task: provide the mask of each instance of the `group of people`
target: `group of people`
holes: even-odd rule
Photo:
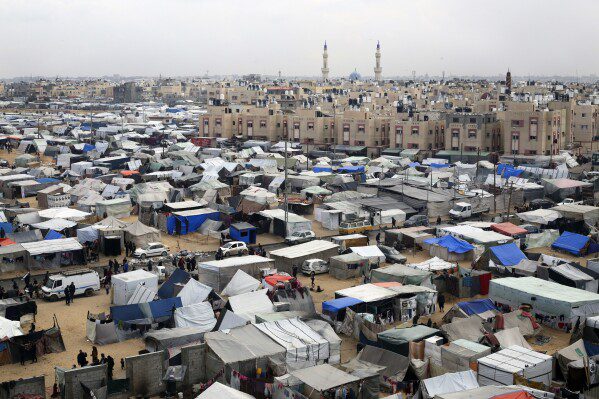
[[[76,290],[76,288],[74,282],[71,282],[71,284],[66,286],[64,290],[65,299],[66,305],[70,306],[70,304],[74,302],[74,298]]]
[[[113,274],[117,274],[120,273],[121,265],[116,258],[112,260],[109,260],[108,266],[113,272]],[[129,265],[128,261],[126,257],[123,258],[122,268],[125,273],[129,271]]]
[[[134,242],[130,241],[126,241],[125,244],[125,249],[126,255],[127,257],[131,255],[132,257],[136,249],[136,246]]]
[[[173,266],[178,268],[182,270],[186,270],[189,272],[191,272],[195,270],[197,266],[197,262],[195,256],[187,257],[183,256],[179,257],[174,256],[172,262]]]
[[[87,360],[88,354],[80,349],[80,350],[77,356],[77,364],[81,367],[92,366],[96,366],[102,364],[107,364],[107,371],[108,379],[111,380],[113,379],[113,375],[115,362],[113,358],[109,355],[107,356],[103,353],[100,354],[100,357],[98,357],[98,350],[96,346],[92,346],[91,363]],[[76,365],[73,365],[73,368],[76,368]]]

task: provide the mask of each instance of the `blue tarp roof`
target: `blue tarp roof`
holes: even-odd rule
[[[498,164],[497,169],[497,174],[501,175],[506,179],[513,176],[519,176],[525,171],[517,169],[516,169],[512,166],[514,165],[504,164]]]
[[[447,168],[451,165],[447,164],[431,163],[429,166],[432,168],[438,168],[436,169],[443,168]]]
[[[456,238],[447,234],[446,236],[435,238],[426,239],[424,242],[428,244],[435,244],[447,248],[449,252],[458,253],[465,253],[474,249],[474,246],[467,242]]]
[[[45,240],[61,239],[65,236],[61,234],[54,230],[49,230],[44,239]]]
[[[410,165],[408,166],[413,167],[420,166],[420,163],[418,162],[413,162],[408,164]]]
[[[87,144],[84,144],[82,151],[84,152],[88,152],[96,148],[95,147],[95,146],[85,143]]]
[[[170,298],[174,296],[174,284],[179,283],[187,283],[191,278],[190,274],[183,270],[176,268],[166,281],[161,286],[157,293],[160,298]]]
[[[50,183],[57,183],[61,181],[58,179],[46,177],[47,178],[40,178],[36,179],[36,182],[41,184]]]
[[[322,311],[324,312],[326,311],[330,313],[337,313],[341,310],[348,307],[364,302],[356,298],[346,297],[335,299],[323,302],[322,305]]]
[[[460,302],[457,304],[460,308],[465,313],[469,316],[483,313],[489,311],[497,310],[492,301],[488,298],[483,298],[485,299],[480,299],[469,301],[464,302]]]
[[[173,315],[173,308],[178,308],[182,307],[182,302],[180,297],[174,297],[170,298],[149,302],[149,306],[151,311],[152,316],[154,319],[162,317],[167,317]]]
[[[365,167],[363,166],[345,166],[337,169],[338,172],[341,173],[360,173],[365,171]]]
[[[4,229],[4,232],[7,233],[12,233],[13,231],[13,227],[11,223],[7,222],[0,222],[0,228]]]
[[[489,248],[493,254],[499,261],[503,266],[512,266],[518,264],[521,260],[526,259],[526,256],[515,243],[510,243],[502,245]]]
[[[120,321],[124,321],[144,319],[146,317],[138,304],[130,304],[132,305],[111,306],[110,310],[113,320],[117,323]]]
[[[564,231],[560,237],[552,244],[552,248],[564,250],[574,255],[580,256],[582,253],[582,249],[586,246],[590,239],[589,237],[582,235],[570,232]]]
[[[322,167],[315,167],[313,168],[313,172],[317,173],[320,172],[330,172],[332,171],[332,167],[324,167],[320,166]]]

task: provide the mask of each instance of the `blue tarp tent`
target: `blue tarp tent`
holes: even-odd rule
[[[488,311],[497,311],[497,309],[489,298],[483,298],[485,299],[480,299],[469,301],[464,302],[460,302],[457,304],[462,311],[469,316],[475,315],[477,314],[481,314]]]
[[[178,308],[182,307],[182,301],[180,297],[174,297],[170,298],[149,302],[149,306],[151,311],[151,316],[155,319],[163,317],[168,317],[173,315],[173,308]]]
[[[313,168],[313,172],[317,173],[320,172],[332,172],[332,167],[316,166]]]
[[[44,240],[48,240],[61,239],[66,237],[60,233],[54,230],[49,230],[44,239]]]
[[[438,169],[443,168],[447,168],[451,165],[447,164],[431,163],[429,166],[432,168]]]
[[[174,212],[171,216],[167,217],[167,231],[170,235],[179,234],[183,235],[197,231],[204,222],[208,219],[219,221],[221,212],[210,209],[197,209],[195,210],[191,210],[178,212]]]
[[[346,297],[341,298],[335,299],[323,302],[322,305],[322,311],[327,312],[331,314],[336,314],[341,310],[354,305],[359,304],[364,302],[356,298]]]
[[[229,231],[231,239],[244,242],[247,244],[252,244],[256,243],[257,233],[257,228],[250,224],[245,222],[241,222],[239,223],[235,223],[230,225]]]
[[[474,249],[474,246],[467,242],[456,238],[447,234],[446,236],[436,238],[432,238],[424,240],[425,243],[433,245],[434,244],[447,248],[449,252],[458,253],[465,253],[470,251]]]
[[[187,283],[191,278],[190,274],[183,270],[176,268],[166,281],[161,286],[157,293],[159,297],[164,299],[174,297],[174,284],[180,283],[183,284]]]
[[[13,231],[13,227],[11,223],[5,222],[0,222],[0,228],[2,228],[3,229],[5,233],[12,233]]]
[[[564,231],[560,237],[552,244],[552,248],[566,251],[576,256],[580,256],[585,253],[585,249],[590,240],[590,238],[586,236],[570,232]]]
[[[515,169],[512,165],[506,164],[499,164],[497,167],[497,173],[506,179],[513,176],[519,176],[524,172],[523,170]]]
[[[365,167],[363,166],[342,166],[344,167],[339,167],[337,170],[338,173],[364,173],[365,171]]]
[[[409,167],[413,167],[420,166],[420,163],[418,162],[411,162],[413,163],[409,163]]]
[[[46,177],[44,178],[39,178],[35,180],[36,182],[40,184],[54,183],[58,183],[61,181],[58,179]]]
[[[501,265],[506,266],[510,266],[517,265],[521,260],[526,259],[526,256],[515,243],[510,243],[501,245],[490,248],[491,252]]]
[[[95,149],[95,146],[85,143],[82,149],[82,153],[83,152],[85,153]]]
[[[138,304],[130,304],[132,305],[111,306],[110,312],[115,323],[122,321],[138,320],[146,318],[146,317]]]

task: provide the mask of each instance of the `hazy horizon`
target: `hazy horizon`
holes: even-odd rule
[[[595,44],[599,35],[599,1],[583,0],[566,3],[554,0],[520,2],[513,0],[490,4],[468,0],[430,1],[352,0],[259,0],[254,2],[201,0],[92,0],[86,1],[50,0],[0,0],[0,23],[2,27],[0,77],[6,79],[30,76],[60,77],[145,76],[186,76],[259,74],[316,77],[320,75],[323,41],[328,42],[330,75],[334,77],[346,76],[355,69],[364,76],[373,76],[375,44],[381,41],[383,77],[393,77],[417,75],[445,76],[501,76],[509,68],[515,76],[593,76],[599,72],[599,53]]]

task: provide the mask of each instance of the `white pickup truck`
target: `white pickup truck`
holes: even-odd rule
[[[465,202],[457,202],[454,206],[449,212],[450,218],[460,220],[471,218],[470,217],[478,215],[482,213],[489,212],[489,207],[484,205],[473,205],[469,203]]]
[[[570,198],[565,198],[564,200],[557,204],[558,205],[574,205],[583,204],[583,201],[575,201],[574,199]]]

